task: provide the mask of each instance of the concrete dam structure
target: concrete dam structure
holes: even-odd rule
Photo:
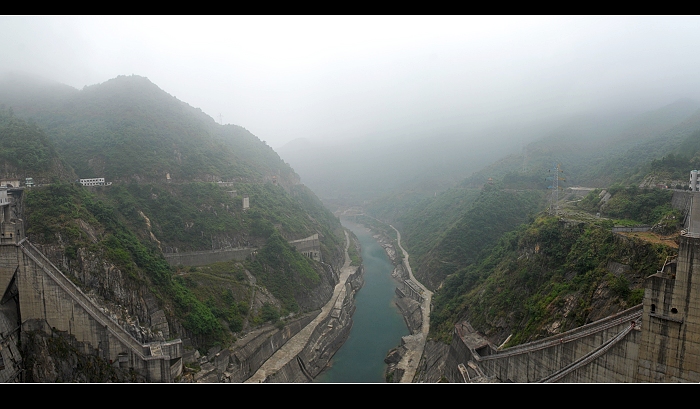
[[[674,200],[688,211],[685,228],[681,233],[678,257],[674,260],[668,260],[660,271],[646,278],[643,303],[620,313],[552,337],[500,350],[479,334],[465,321],[455,326],[446,369],[448,378],[455,382],[700,382],[700,192],[684,193]]]
[[[12,204],[18,204],[20,200],[11,200],[0,205],[0,285],[4,294],[0,303],[4,327],[12,327],[10,332],[2,331],[2,344],[14,347],[0,349],[0,380],[7,382],[20,381],[22,363],[16,348],[23,333],[30,331],[42,331],[48,335],[56,331],[67,334],[73,345],[86,354],[99,356],[118,368],[132,369],[151,382],[170,382],[182,374],[183,366],[182,360],[183,346],[180,338],[172,341],[142,344],[108,315],[88,297],[34,246],[24,236],[22,219],[17,218],[17,209]],[[18,189],[9,194],[18,198],[23,193]]]

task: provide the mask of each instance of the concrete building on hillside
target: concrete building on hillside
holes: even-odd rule
[[[6,187],[13,188],[20,187],[20,183],[19,179],[1,179],[0,182],[0,187]]]
[[[108,186],[112,184],[111,182],[105,182],[105,178],[92,178],[82,179],[83,178],[79,179],[80,184],[84,186]]]
[[[690,190],[695,192],[700,191],[700,181],[698,177],[698,170],[692,170],[690,173],[690,177],[689,184]]]

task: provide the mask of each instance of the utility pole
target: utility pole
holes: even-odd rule
[[[558,200],[559,184],[559,180],[563,181],[567,180],[559,175],[564,173],[559,163],[556,166],[548,170],[551,175],[545,178],[545,180],[552,181],[552,185],[548,186],[548,189],[553,189],[551,200],[550,208],[549,210],[550,214],[558,215]]]

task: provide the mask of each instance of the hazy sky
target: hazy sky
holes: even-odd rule
[[[220,120],[243,126],[275,148],[297,138],[347,138],[405,129],[427,129],[454,122],[465,124],[510,121],[591,109],[622,107],[632,109],[654,108],[682,97],[700,98],[700,16],[190,16],[0,16],[0,73],[10,70],[27,71],[79,88],[123,75],[137,74],[146,77],[168,93]]]

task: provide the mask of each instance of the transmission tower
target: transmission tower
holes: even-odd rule
[[[559,181],[565,181],[566,179],[562,177],[563,171],[560,164],[558,164],[550,169],[547,170],[550,175],[544,179],[553,182],[547,189],[553,189],[551,199],[549,212],[551,214],[558,215],[558,195],[560,187],[559,186]]]

